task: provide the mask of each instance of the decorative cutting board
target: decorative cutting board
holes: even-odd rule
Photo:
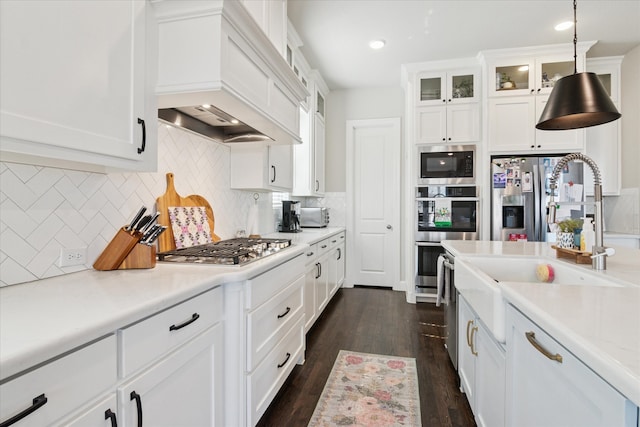
[[[168,227],[167,232],[161,234],[158,240],[159,246],[159,252],[163,252],[176,249],[173,233],[171,233],[171,222],[168,209],[170,207],[184,207],[201,206],[205,207],[213,241],[219,241],[221,238],[214,233],[214,227],[215,223],[213,211],[210,205],[205,198],[199,195],[190,195],[182,198],[176,191],[174,184],[174,174],[170,172],[166,174],[167,186],[166,192],[161,196],[156,199],[157,210],[160,214],[158,219],[158,223]]]

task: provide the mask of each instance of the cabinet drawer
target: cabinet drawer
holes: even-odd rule
[[[328,249],[332,249],[345,242],[345,231],[330,237],[329,240],[330,244]]]
[[[119,336],[121,364],[119,373],[121,378],[128,376],[147,364],[160,357],[168,351],[182,344],[194,336],[222,319],[223,311],[223,301],[222,288],[218,287],[186,301],[124,329],[118,331]]]
[[[256,366],[290,329],[292,324],[301,316],[303,304],[302,288],[304,281],[304,276],[300,275],[292,284],[266,303],[248,315],[247,330],[247,370],[252,371]]]
[[[313,263],[314,263],[317,258],[318,247],[317,242],[316,244],[310,245],[308,250],[305,253],[305,266],[307,266]]]
[[[250,310],[254,309],[267,301],[292,282],[300,275],[304,274],[304,257],[302,254],[266,272],[247,281],[246,303],[246,307]]]
[[[304,318],[299,318],[295,325],[270,353],[254,372],[247,377],[247,392],[248,400],[247,405],[248,415],[251,425],[255,425],[269,405],[292,370],[295,364],[304,352]]]
[[[21,420],[18,426],[40,426],[49,425],[114,386],[117,380],[117,344],[115,334],[101,340],[44,365],[12,380],[0,386],[0,422],[4,422],[37,404],[39,395],[45,397],[47,402]]]
[[[317,243],[317,256],[319,257],[323,255],[329,251],[330,246],[331,242],[331,238],[327,238]]]

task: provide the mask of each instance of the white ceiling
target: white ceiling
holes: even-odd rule
[[[400,86],[400,64],[445,59],[475,57],[481,50],[563,43],[572,43],[573,29],[563,32],[553,31],[555,24],[565,20],[573,20],[573,0],[458,0],[438,1],[416,0],[288,0],[288,15],[304,44],[301,49],[312,68],[318,69],[332,90],[371,87]],[[640,44],[640,0],[580,0],[577,4],[577,27],[578,41],[599,41],[587,54],[588,57],[622,55]],[[386,40],[387,46],[375,52],[368,47],[369,41],[378,38]]]

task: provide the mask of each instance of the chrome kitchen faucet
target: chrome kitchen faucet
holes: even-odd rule
[[[594,176],[594,200],[595,212],[594,216],[595,230],[595,244],[592,249],[592,268],[596,270],[606,270],[606,257],[614,254],[615,252],[604,247],[603,242],[603,207],[601,177],[600,170],[594,161],[589,157],[581,153],[570,153],[559,160],[554,169],[550,181],[550,186],[551,192],[548,207],[548,213],[547,220],[548,224],[556,223],[556,210],[557,206],[554,200],[554,193],[557,187],[556,183],[559,177],[560,173],[569,162],[573,160],[581,160],[587,164],[591,169]]]

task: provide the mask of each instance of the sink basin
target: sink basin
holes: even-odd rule
[[[555,261],[533,258],[480,257],[481,258],[468,258],[466,261],[480,270],[496,282],[531,282],[546,283],[540,281],[536,274],[536,269],[539,264],[547,264],[552,267],[555,275],[552,284],[573,285],[614,286],[618,287],[623,285],[613,282],[608,278],[586,271],[582,268]]]
[[[505,322],[506,308],[506,303],[502,296],[500,283],[505,282],[524,282],[534,284],[538,286],[606,286],[619,287],[626,286],[584,268],[549,259],[518,257],[469,257],[464,259],[456,258],[455,263],[455,285],[457,289],[464,297],[499,342],[505,342],[506,326]],[[539,264],[548,264],[553,268],[555,277],[552,283],[541,282],[536,275],[536,269]]]

